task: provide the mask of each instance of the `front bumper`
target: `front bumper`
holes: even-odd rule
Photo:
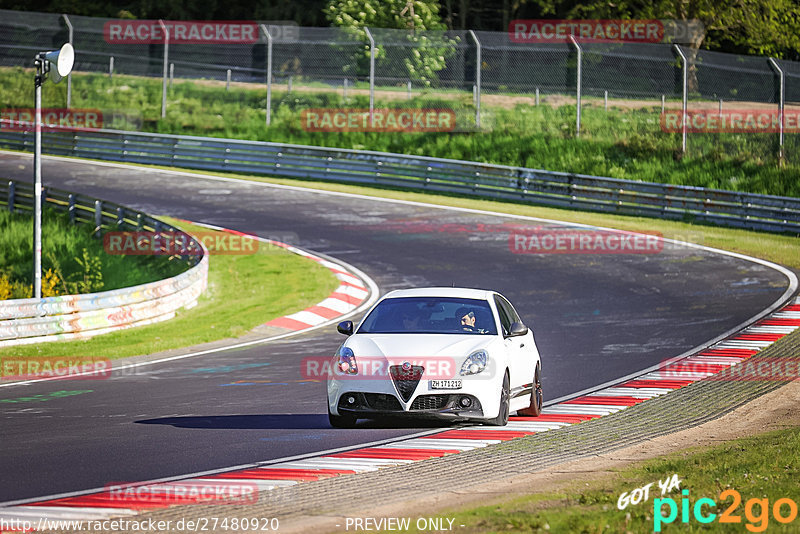
[[[382,416],[409,416],[449,420],[468,419],[482,419],[484,415],[483,408],[479,400],[476,396],[464,393],[449,393],[423,394],[417,395],[406,409],[396,395],[388,393],[375,393],[356,391],[350,391],[340,395],[336,408],[339,414],[350,414],[363,418],[372,418]]]

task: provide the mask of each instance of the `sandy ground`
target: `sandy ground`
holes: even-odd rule
[[[415,499],[376,509],[363,510],[347,505],[347,517],[402,517],[411,514],[418,517],[436,517],[448,510],[487,505],[523,495],[557,491],[575,486],[577,480],[581,484],[605,478],[619,476],[616,471],[637,462],[691,448],[717,445],[722,442],[780,429],[800,427],[800,381],[796,380],[781,388],[762,396],[717,419],[693,428],[649,440],[640,444],[559,465],[534,473],[498,482],[433,494],[420,495]],[[281,533],[308,533],[343,532],[344,516],[307,516],[281,522]]]

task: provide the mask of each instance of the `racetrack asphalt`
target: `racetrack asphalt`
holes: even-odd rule
[[[749,319],[779,298],[789,283],[782,274],[762,265],[700,249],[669,245],[657,254],[521,254],[510,251],[509,234],[516,224],[531,227],[539,224],[505,217],[240,182],[207,180],[200,177],[149,169],[100,165],[45,157],[43,161],[44,184],[109,200],[150,213],[204,222],[280,240],[347,261],[374,279],[384,293],[390,289],[435,285],[493,288],[506,295],[533,329],[543,360],[543,384],[547,399],[568,395],[659,363],[702,344]],[[3,438],[0,442],[0,469],[7,484],[0,485],[0,502],[50,495],[125,482],[148,480],[325,450],[407,435],[421,428],[366,423],[353,430],[332,430],[327,424],[324,383],[303,381],[300,371],[302,357],[331,355],[343,338],[334,331],[318,331],[271,343],[137,368],[134,373],[103,380],[60,381],[0,388],[0,399],[36,398],[40,400],[0,404]],[[32,174],[32,157],[5,153],[0,154],[0,177],[30,181]],[[82,392],[65,396],[57,391]]]

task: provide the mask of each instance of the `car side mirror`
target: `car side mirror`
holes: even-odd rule
[[[349,336],[353,334],[353,322],[348,320],[341,322],[337,325],[337,331],[342,334]]]
[[[523,336],[527,334],[529,330],[528,327],[521,322],[512,323],[508,337],[512,337]]]

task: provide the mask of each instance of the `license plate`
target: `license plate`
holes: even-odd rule
[[[462,380],[430,380],[430,389],[462,389]]]

